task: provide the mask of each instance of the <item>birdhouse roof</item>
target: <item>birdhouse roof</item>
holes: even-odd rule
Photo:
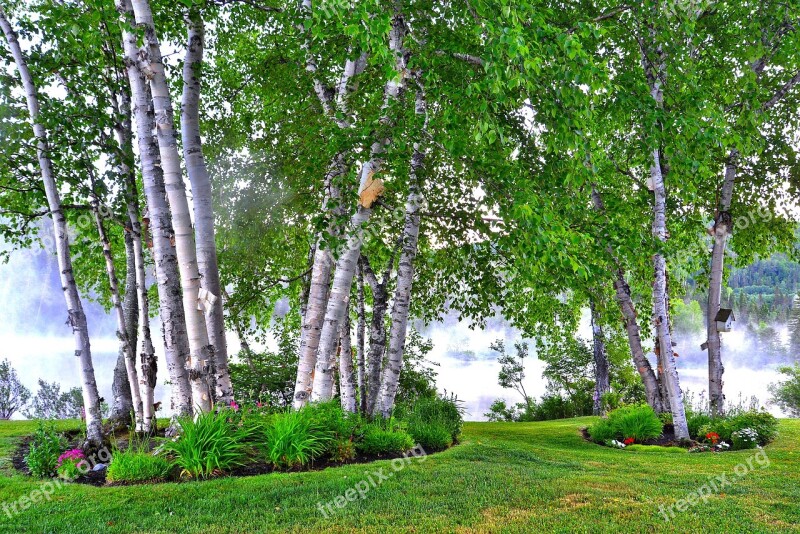
[[[735,321],[735,316],[732,309],[727,309],[721,308],[716,315],[715,321],[720,322],[726,322],[730,317]]]

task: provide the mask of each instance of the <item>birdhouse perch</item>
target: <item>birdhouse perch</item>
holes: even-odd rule
[[[732,310],[730,309],[721,308],[716,315],[715,320],[717,324],[717,330],[720,332],[730,332],[732,328],[732,323],[736,320]]]

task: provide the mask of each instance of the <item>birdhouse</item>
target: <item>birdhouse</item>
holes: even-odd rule
[[[727,309],[721,308],[716,315],[715,320],[717,324],[717,330],[720,332],[730,332],[731,330],[733,321],[735,321],[735,317],[731,309]]]

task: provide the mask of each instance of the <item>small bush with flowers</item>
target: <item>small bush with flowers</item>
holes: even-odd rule
[[[57,464],[57,475],[61,478],[68,481],[73,481],[89,470],[89,465],[83,452],[81,449],[72,449],[66,451],[59,456]]]
[[[731,436],[732,444],[734,450],[738,450],[753,449],[759,447],[759,435],[757,431],[751,428],[746,428],[732,432]]]

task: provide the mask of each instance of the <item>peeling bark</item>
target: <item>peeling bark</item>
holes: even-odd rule
[[[226,407],[233,401],[233,390],[228,369],[228,353],[215,236],[211,181],[203,155],[200,133],[199,108],[201,85],[201,75],[204,47],[204,25],[196,8],[192,8],[187,21],[188,29],[187,49],[183,70],[183,93],[181,111],[181,128],[184,157],[192,191],[196,242],[196,253],[202,288],[209,294],[210,302],[204,302],[205,318],[209,341],[213,347],[215,396],[217,401]]]
[[[193,414],[192,396],[186,366],[190,350],[183,306],[177,256],[173,243],[174,235],[162,172],[159,149],[153,134],[155,127],[154,114],[149,89],[137,65],[138,54],[137,37],[132,32],[124,31],[123,36],[126,69],[132,96],[145,196],[147,203],[159,299],[159,312],[171,391],[172,408],[179,417]],[[149,384],[155,381],[155,371],[149,348],[141,346],[143,337],[140,332],[139,384]],[[120,0],[118,6],[123,18],[123,27],[134,24],[130,0]],[[146,294],[143,263],[137,270],[137,286],[140,295]],[[135,225],[139,226],[138,215],[129,203],[129,217],[136,220]],[[140,306],[140,329],[149,323],[141,320],[143,311]]]
[[[386,353],[387,338],[385,318],[389,300],[388,288],[389,276],[393,267],[394,259],[393,255],[381,281],[379,281],[372,269],[366,256],[362,255],[359,262],[364,278],[370,286],[372,295],[372,314],[369,333],[370,342],[367,358],[367,377],[366,412],[369,416],[373,416],[379,408],[380,391],[384,357]]]
[[[75,345],[75,355],[81,379],[87,432],[87,442],[98,447],[102,441],[101,420],[99,396],[93,367],[91,349],[87,321],[73,272],[67,224],[61,205],[61,199],[54,175],[52,162],[48,156],[50,149],[46,130],[39,120],[40,107],[37,90],[15,33],[6,17],[4,9],[0,5],[0,26],[8,44],[24,89],[29,116],[37,146],[37,156],[52,222],[61,282],[68,314],[68,323],[72,329]]]
[[[357,413],[356,398],[355,369],[354,371],[351,337],[351,324],[348,310],[345,316],[340,336],[339,382],[340,384],[340,399],[342,408],[347,411],[353,413]]]
[[[357,360],[357,375],[359,398],[359,411],[362,415],[366,415],[367,411],[367,394],[366,371],[365,343],[366,331],[366,319],[365,302],[364,283],[363,266],[359,263],[358,272],[357,292],[358,296],[357,307],[357,316],[358,318],[356,334]]]
[[[209,383],[214,362],[203,310],[205,303],[200,297],[201,285],[192,223],[183,178],[174,125],[172,101],[163,63],[160,43],[156,33],[149,0],[131,0],[137,26],[144,30],[144,47],[139,53],[139,67],[149,83],[155,115],[156,131],[163,173],[175,237],[175,242],[183,296],[183,305],[190,350],[188,364],[193,406],[204,413],[212,409],[213,393]]]

